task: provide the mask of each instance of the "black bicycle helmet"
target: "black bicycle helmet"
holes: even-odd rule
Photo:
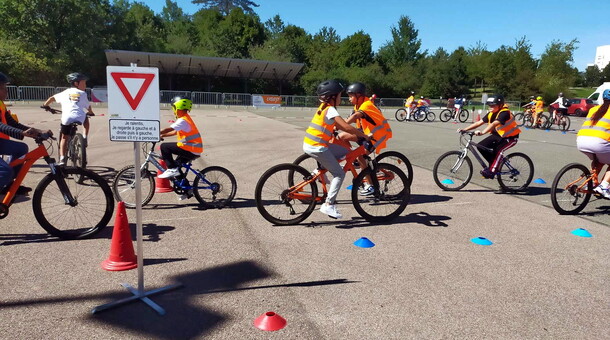
[[[500,94],[494,94],[493,96],[489,97],[488,98],[486,102],[487,105],[503,105],[505,102],[504,96]]]
[[[79,82],[82,80],[88,80],[88,77],[81,73],[77,72],[73,73],[71,73],[66,76],[67,81],[69,84],[73,84],[75,82]]]
[[[4,73],[0,72],[0,84],[6,84],[10,83],[10,80]]]
[[[362,83],[358,82],[356,82],[349,85],[346,90],[347,94],[359,94],[364,96],[366,91],[366,85]]]
[[[328,80],[319,84],[316,92],[318,96],[325,100],[337,95],[343,92],[343,86],[338,81],[334,80]]]

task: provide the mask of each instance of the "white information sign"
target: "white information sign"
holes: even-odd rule
[[[133,120],[111,119],[109,129],[112,142],[113,141],[132,142],[136,141],[143,142],[155,142],[159,141],[160,121],[137,120]]]

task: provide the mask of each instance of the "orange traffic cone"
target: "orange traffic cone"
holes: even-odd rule
[[[158,177],[159,175],[163,173],[162,171],[158,170],[157,172],[157,176],[155,180],[155,193],[163,193],[172,192],[174,191],[169,180],[170,179],[162,179]],[[168,168],[166,164],[163,160],[159,160],[159,162],[164,168]]]
[[[129,270],[137,267],[137,259],[134,250],[124,203],[123,201],[118,202],[111,244],[110,254],[108,258],[101,263],[102,268],[109,271],[118,271]]]

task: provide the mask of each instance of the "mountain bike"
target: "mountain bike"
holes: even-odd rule
[[[323,203],[327,193],[326,169],[317,169],[312,172],[300,166],[290,163],[284,163],[272,167],[263,174],[257,183],[255,190],[255,198],[257,209],[266,220],[276,225],[287,225],[298,224],[311,215],[317,203]],[[357,172],[353,162],[359,157],[363,157],[367,164],[366,169],[360,172],[353,180],[351,192],[352,202],[357,212],[366,220],[370,222],[386,222],[398,217],[404,210],[410,201],[410,190],[407,177],[399,168],[391,164],[373,162],[367,154],[371,151],[370,146],[365,143],[348,153],[343,170]],[[365,182],[373,186],[373,193],[365,196],[359,194],[359,189]],[[319,182],[323,191],[319,194],[317,182]]]
[[[415,120],[419,122],[423,122],[425,120],[427,120],[431,122],[435,120],[436,116],[434,112],[432,112],[428,106],[423,106],[416,108],[413,114],[414,121]]]
[[[557,125],[557,128],[562,131],[566,131],[569,130],[571,123],[570,118],[566,115],[560,113],[556,111],[553,118],[552,117],[548,119],[546,125],[545,123],[544,129],[550,130],[551,129],[553,125]]]
[[[461,108],[457,114],[456,112],[458,111],[454,108],[449,108],[442,111],[441,111],[439,115],[439,119],[443,122],[447,122],[451,119],[457,120],[456,119],[463,123],[466,122],[469,116],[469,112],[467,109]]]
[[[539,128],[544,129],[546,126],[548,122],[549,118],[547,115],[542,112],[538,114],[538,117],[536,122],[534,122],[534,117],[533,113],[529,112],[524,115],[523,120],[523,124],[521,124],[527,128]]]
[[[473,167],[472,162],[468,156],[470,151],[483,168],[487,167],[487,164],[478,151],[477,146],[492,152],[492,149],[482,146],[472,141],[475,132],[462,132],[460,135],[460,145],[462,145],[462,149],[458,151],[450,151],[440,156],[433,166],[433,176],[436,184],[442,189],[448,191],[456,191],[461,189],[469,183],[473,174]],[[500,154],[500,165],[496,174],[498,183],[503,190],[509,192],[515,192],[524,190],[530,184],[533,177],[534,169],[532,160],[526,155],[520,152],[516,152],[508,155]]]
[[[406,108],[400,108],[395,112],[395,116],[396,120],[400,122],[403,121],[407,120],[408,116]],[[413,108],[411,112],[413,113]]]
[[[50,169],[50,173],[40,180],[34,192],[32,199],[32,206],[35,218],[43,229],[52,235],[66,240],[87,238],[99,232],[106,227],[112,216],[114,207],[114,202],[111,189],[102,177],[91,171],[73,167],[57,166],[55,159],[51,158],[43,142],[49,139],[53,139],[51,135],[43,134],[34,139],[38,146],[20,159],[12,160],[10,167],[23,165],[0,205],[0,219],[5,218],[8,214],[16,193],[32,165],[39,159],[43,157]]]
[[[192,161],[198,157],[189,160],[178,157],[177,161],[180,165],[179,169],[180,175],[169,179],[172,184],[173,191],[179,195],[184,195],[187,199],[194,196],[203,208],[222,208],[229,204],[236,195],[237,185],[234,175],[228,170],[219,166],[212,166],[199,170],[192,169]],[[142,143],[142,149],[147,158],[140,167],[142,199],[142,206],[148,204],[152,199],[155,193],[155,171],[149,170],[149,164],[153,165],[161,173],[167,169],[160,163],[161,155],[154,151],[156,142]],[[124,201],[126,208],[136,208],[136,187],[134,165],[128,165],[119,170],[112,181],[111,188],[117,201]],[[195,175],[189,179],[189,174]],[[146,149],[150,146],[150,150]]]
[[[592,195],[605,199],[602,195],[597,193],[592,189],[599,185],[598,176],[596,169],[589,170],[585,165],[578,163],[570,163],[562,168],[557,174],[554,179],[551,188],[551,202],[556,211],[560,214],[576,214],[583,210],[589,202]]]
[[[78,126],[83,124],[76,122],[70,124],[70,133],[68,137],[67,143],[66,164],[70,164],[77,168],[86,169],[87,164],[86,141],[84,137],[81,133],[77,133]],[[41,108],[53,114],[61,114],[61,110],[54,109],[47,106],[41,106]],[[57,144],[58,150],[60,150],[60,142],[62,138],[62,133],[60,132]],[[76,175],[77,181],[81,181],[80,175]]]

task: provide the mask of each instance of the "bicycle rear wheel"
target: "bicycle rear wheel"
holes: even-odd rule
[[[231,202],[235,196],[237,188],[236,179],[230,171],[220,166],[210,166],[200,171],[193,183],[193,192],[196,199],[206,208],[222,208]]]
[[[461,151],[449,151],[439,157],[439,158],[435,163],[433,169],[433,177],[436,184],[442,189],[448,191],[456,191],[461,189],[467,185],[471,179],[473,174],[473,166],[471,161],[468,156],[463,156]]]
[[[67,167],[62,169],[63,179],[74,200],[73,204],[66,203],[65,193],[63,193],[53,174],[49,174],[44,177],[35,189],[32,199],[33,212],[38,222],[49,234],[66,240],[87,238],[99,232],[108,225],[113,213],[114,203],[110,187],[102,177],[91,171],[78,168]],[[77,182],[77,177],[82,179],[81,183]]]
[[[458,117],[459,121],[463,123],[467,121],[469,116],[469,111],[465,109],[462,109],[460,112]]]
[[[87,164],[86,153],[86,143],[84,138],[82,134],[76,133],[71,139],[69,147],[69,160],[72,165],[77,168],[86,169]],[[76,174],[76,178],[79,183],[82,183],[83,178],[80,175]]]
[[[410,197],[410,190],[407,177],[399,168],[391,164],[379,163],[375,174],[371,168],[365,169],[354,179],[352,193],[351,192],[352,201],[357,212],[365,219],[370,222],[386,222],[395,218],[401,214],[409,203]],[[358,190],[367,180],[367,176],[375,176],[377,180],[373,180],[374,193],[367,196],[362,196]]]
[[[308,154],[304,153],[298,157],[293,162],[293,164],[300,166],[304,168],[310,172],[310,173],[318,168],[318,162],[312,157]]]
[[[441,122],[446,122],[450,120],[452,116],[452,111],[449,109],[445,109],[441,111],[439,115],[439,118]]]
[[[113,179],[111,186],[112,191],[116,200],[124,202],[126,208],[136,208],[136,187],[134,165],[129,165],[120,169]],[[144,206],[150,202],[154,195],[156,186],[155,185],[155,180],[152,174],[147,170],[141,170],[141,180],[142,206]]]
[[[577,163],[572,163],[563,167],[554,178],[551,188],[551,202],[556,211],[560,214],[577,214],[585,208],[589,201],[592,195],[593,185],[592,181],[588,181],[581,190],[577,189],[591,176],[589,169],[584,165]]]
[[[506,156],[502,164],[500,165],[497,176],[497,180],[501,188],[506,191],[514,192],[526,189],[531,182],[534,172],[534,167],[533,163],[529,157],[522,153],[513,153],[507,156]]]
[[[407,177],[408,185],[410,187],[412,183],[413,179],[413,169],[412,165],[407,157],[403,154],[399,152],[395,151],[387,151],[380,154],[375,158],[375,162],[380,163],[385,163],[394,165],[401,169]]]
[[[401,108],[396,111],[395,116],[396,120],[400,122],[406,120],[407,116],[407,112],[405,109]]]
[[[316,203],[315,197],[317,197],[318,191],[315,181],[308,181],[311,177],[310,173],[302,167],[288,163],[274,166],[265,172],[258,181],[255,190],[255,200],[258,211],[267,221],[277,225],[287,225],[298,224],[307,218],[314,210]],[[295,186],[291,186],[288,182],[299,176],[300,180]],[[304,185],[299,190],[294,187],[299,186]],[[296,194],[300,194],[298,198],[293,197]]]

